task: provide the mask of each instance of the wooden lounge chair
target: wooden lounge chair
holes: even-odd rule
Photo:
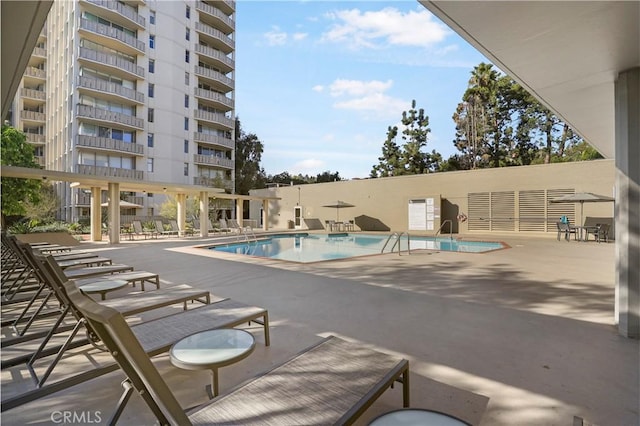
[[[153,231],[148,231],[144,230],[142,225],[140,221],[136,220],[132,221],[131,225],[133,229],[133,235],[139,236],[143,236],[145,240],[148,237],[152,238],[157,237],[157,232]]]
[[[163,222],[160,220],[154,220],[156,231],[159,235],[165,235],[169,236],[174,235],[178,236],[178,231],[169,230],[165,230]]]
[[[161,424],[200,425],[223,424],[349,424],[356,420],[379,396],[396,381],[403,382],[403,405],[408,408],[410,401],[408,360],[382,353],[332,336],[309,348],[268,372],[249,381],[186,414],[149,358],[140,334],[133,332],[120,313],[82,296],[73,283],[69,282],[65,286],[72,302],[82,314],[92,329],[100,338],[128,378],[124,393],[110,422],[115,423],[134,388],[140,394]]]

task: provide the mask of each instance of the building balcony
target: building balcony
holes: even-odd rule
[[[77,135],[76,142],[77,147],[82,148],[89,148],[94,150],[109,151],[117,151],[123,153],[131,154],[140,156],[144,156],[144,146],[140,144],[124,142],[125,141],[102,137],[98,137],[87,135]]]
[[[46,94],[44,90],[31,89],[27,88],[21,88],[20,93],[21,97],[39,101],[46,101]]]
[[[218,50],[203,45],[197,44],[195,47],[195,52],[200,55],[202,61],[211,63],[222,71],[226,73],[231,72],[235,69],[235,61],[227,56],[222,52]]]
[[[33,56],[37,56],[39,57],[46,58],[47,53],[46,50],[46,49],[39,47],[35,47],[32,53]]]
[[[213,146],[221,147],[229,149],[235,149],[235,144],[232,139],[216,135],[212,135],[198,132],[194,132],[194,141],[203,144],[207,144]]]
[[[211,155],[206,155],[194,154],[194,163],[196,164],[208,166],[213,166],[228,169],[233,169],[235,165],[233,160],[225,158],[218,157]]]
[[[36,123],[41,124],[46,121],[46,117],[45,113],[41,112],[25,110],[21,110],[20,113],[20,117],[22,121],[38,122]]]
[[[124,71],[129,76],[131,76],[135,79],[144,78],[145,74],[144,68],[140,67],[135,64],[113,55],[87,48],[80,47],[79,52],[79,59],[92,62],[98,70],[103,71],[120,73]]]
[[[45,135],[41,134],[29,133],[27,132],[25,133],[27,142],[34,145],[43,145],[46,143],[46,139]]]
[[[80,29],[88,38],[97,43],[134,55],[145,52],[145,43],[119,29],[85,19],[81,17],[80,24]]]
[[[78,79],[78,84],[79,88],[101,93],[109,98],[113,98],[122,101],[123,99],[137,103],[144,104],[144,94],[135,90],[124,87],[121,85],[89,77],[81,76]]]
[[[135,130],[144,130],[144,120],[137,117],[93,107],[86,105],[78,104],[76,113],[79,117],[89,119],[90,121],[114,123],[131,128]]]
[[[44,168],[45,164],[45,157],[43,156],[39,156],[35,155],[34,158],[37,164],[42,168]]]
[[[82,190],[76,191],[76,205],[82,205],[89,206],[91,203],[91,193],[86,193]],[[144,205],[144,197],[136,196],[123,196],[122,200],[133,203],[139,205]],[[101,204],[108,201],[108,197],[105,191],[101,195]]]
[[[144,29],[146,26],[146,21],[144,17],[138,14],[134,8],[120,2],[111,0],[83,0],[87,9],[98,12],[96,13],[113,22],[127,26],[132,24],[140,29]]]
[[[220,91],[226,93],[234,90],[234,80],[217,71],[196,65],[194,71],[197,76],[206,80],[209,84],[209,85],[214,87]]]
[[[195,109],[194,112],[194,117],[196,120],[203,121],[211,123],[228,128],[229,129],[233,129],[235,125],[235,121],[231,118],[226,117],[223,113],[214,113],[206,111]]]
[[[198,99],[204,101],[204,103],[211,105],[218,109],[225,111],[230,111],[234,109],[234,100],[220,93],[196,87],[194,90],[194,96]]]
[[[200,11],[200,20],[205,23],[217,28],[221,28],[227,34],[235,31],[235,21],[228,14],[223,12],[218,8],[205,3],[202,1],[196,1],[196,10]]]
[[[86,175],[105,177],[114,177],[139,180],[144,180],[144,172],[139,170],[124,169],[118,168],[95,166],[81,164],[75,165],[76,173]]]
[[[236,1],[234,0],[217,0],[219,1],[215,1],[216,7],[221,10],[221,11],[227,15],[231,15],[235,13],[236,7]]]
[[[194,177],[194,185],[207,186],[205,187],[220,188],[229,190],[233,190],[233,181],[228,179],[214,178],[207,177],[203,176]]]
[[[27,67],[23,76],[41,80],[46,80],[46,71],[33,67]]]
[[[219,30],[201,22],[197,21],[195,24],[195,28],[200,34],[201,39],[207,44],[216,48],[222,51],[226,54],[232,53],[235,49],[235,41]]]

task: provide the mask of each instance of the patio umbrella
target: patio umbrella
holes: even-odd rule
[[[581,192],[579,193],[565,195],[548,201],[551,203],[580,203],[580,224],[584,223],[583,222],[583,206],[585,202],[589,203],[596,202],[613,202],[616,200],[612,197],[592,193],[588,192]]]
[[[143,208],[143,206],[133,203],[123,200],[119,200],[119,207],[122,208]],[[108,202],[100,204],[103,207],[108,207],[109,203]]]
[[[340,220],[339,219],[339,213],[340,209],[344,208],[348,208],[355,207],[355,205],[351,204],[338,200],[336,203],[322,206],[323,207],[331,208],[335,208],[336,210],[336,221]]]

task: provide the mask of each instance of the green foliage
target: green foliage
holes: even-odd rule
[[[17,215],[22,216],[26,214],[25,205],[26,202],[38,203],[39,199],[39,193],[41,184],[39,180],[1,177],[1,184],[2,187],[1,208],[3,216]],[[12,127],[3,125],[2,130],[0,159],[2,165],[32,168],[40,168],[35,159],[32,146],[26,142],[26,138],[24,134]]]
[[[24,204],[25,212],[25,216],[47,223],[55,222],[55,217],[60,205],[60,200],[52,184],[43,184],[41,186],[38,197],[40,201],[34,202],[28,199]]]
[[[9,227],[9,231],[13,234],[45,233],[50,232],[70,232],[70,225],[63,222],[58,222],[42,224],[36,220],[25,219],[18,222]]]
[[[166,199],[160,207],[160,215],[168,219],[177,219],[177,200],[175,196],[168,195]],[[199,213],[199,197],[191,197],[186,199],[186,217],[198,217]]]
[[[313,176],[299,174],[294,176],[287,172],[283,172],[275,175],[268,175],[266,179],[266,183],[277,183],[283,185],[297,185],[318,183],[327,182],[331,182],[343,180],[340,176],[338,172],[325,171],[323,173]]]
[[[266,175],[264,171],[260,166],[261,157],[264,148],[262,143],[254,133],[247,134],[242,130],[239,118],[235,119],[235,144],[236,148],[235,155],[235,185],[236,193],[241,194],[248,195],[251,189],[255,189],[264,188],[266,183]]]
[[[416,109],[416,101],[413,99],[411,109],[403,112],[401,121],[403,128],[401,135],[404,144],[400,147],[396,142],[399,130],[396,126],[388,126],[387,138],[382,147],[382,156],[378,158],[379,163],[373,166],[370,177],[382,177],[428,173],[438,169],[438,164],[441,160],[441,155],[435,151],[429,153],[425,151],[428,141],[429,127],[429,118],[425,113],[424,108]]]
[[[512,166],[565,161],[578,161],[580,156],[570,155],[574,147],[582,143],[582,139],[566,124],[511,78],[496,71],[491,64],[481,63],[472,71],[468,86],[453,116],[456,127],[454,145],[460,152],[451,160],[463,169]]]

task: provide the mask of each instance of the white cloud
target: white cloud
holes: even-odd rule
[[[388,80],[385,82],[375,80],[369,81],[352,80],[336,79],[330,86],[330,90],[331,96],[336,97],[344,95],[351,96],[360,96],[383,92],[389,89],[393,84],[393,80]]]
[[[329,30],[322,35],[322,41],[344,44],[353,49],[364,47],[369,48],[381,48],[391,46],[406,46],[429,47],[443,41],[450,31],[446,26],[436,21],[431,13],[426,10],[415,10],[404,13],[393,7],[388,7],[378,11],[372,11],[362,12],[358,9],[344,10],[337,11],[327,14],[326,18],[336,22]]]
[[[299,174],[319,173],[320,170],[324,170],[326,167],[326,162],[321,160],[315,159],[306,159],[295,163],[292,167],[291,172],[296,174],[301,173]]]
[[[374,117],[396,117],[402,113],[410,104],[410,102],[388,96],[382,93],[376,93],[365,96],[335,103],[333,107],[340,109],[354,110],[369,113],[374,113]]]
[[[276,26],[273,26],[271,31],[268,32],[263,35],[267,41],[268,45],[272,46],[283,45],[287,42],[287,33],[280,30],[280,28]]]
[[[293,33],[292,37],[294,41],[300,41],[305,39],[308,37],[308,33]]]
[[[312,90],[318,92],[322,92],[324,89],[325,88],[321,85],[316,85],[312,87]]]

